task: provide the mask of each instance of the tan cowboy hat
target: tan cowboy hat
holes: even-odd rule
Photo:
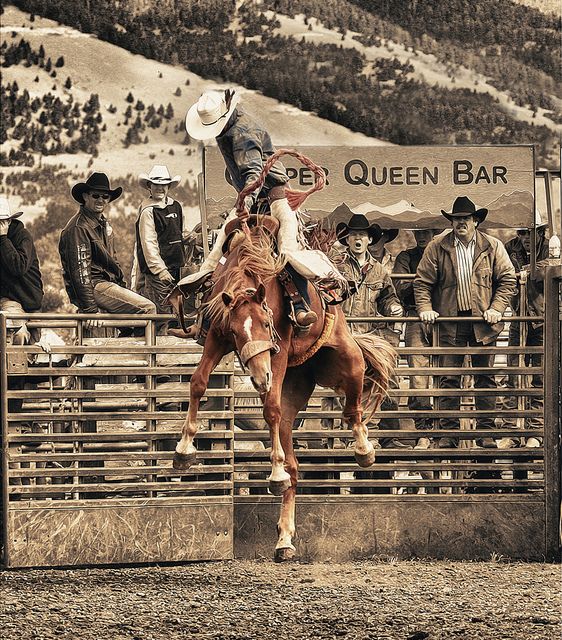
[[[88,178],[85,183],[78,183],[72,187],[71,192],[73,198],[81,204],[85,204],[83,197],[84,193],[91,190],[95,190],[108,193],[110,197],[109,202],[113,201],[120,197],[123,191],[122,187],[118,187],[115,189],[111,189],[108,176],[104,173],[98,172],[93,172]]]
[[[203,140],[213,138],[218,136],[224,128],[240,99],[240,97],[234,90],[228,89],[224,91],[210,91],[203,93],[197,102],[191,106],[186,116],[185,125],[187,133],[193,138],[199,140]]]
[[[467,196],[460,196],[455,199],[451,213],[441,210],[441,212],[445,217],[451,221],[455,218],[470,216],[470,215],[474,216],[478,223],[482,223],[485,219],[488,213],[488,208],[483,208],[477,209],[475,204]]]
[[[12,213],[8,199],[6,197],[0,196],[0,220],[7,220],[19,217],[23,215],[23,211],[16,212]]]
[[[172,178],[166,165],[154,165],[148,174],[144,173],[139,174],[138,178],[139,184],[142,188],[149,189],[150,184],[167,185],[171,188],[173,188],[177,186],[181,180],[181,175],[176,175]]]

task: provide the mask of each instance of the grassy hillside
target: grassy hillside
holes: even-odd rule
[[[401,144],[448,143],[536,142],[539,156],[546,163],[555,163],[559,132],[559,101],[556,69],[548,66],[556,54],[556,39],[560,25],[554,18],[511,2],[498,3],[504,10],[500,24],[490,24],[491,17],[499,21],[499,9],[493,9],[489,0],[477,0],[473,16],[467,16],[456,0],[439,3],[439,10],[426,1],[397,3],[280,0],[244,3],[205,1],[161,4],[133,1],[118,3],[99,0],[93,9],[90,3],[53,0],[47,6],[37,0],[18,0],[19,5],[60,19],[133,51],[168,62],[182,64],[200,75],[239,83],[363,133]],[[368,47],[383,45],[388,48],[389,35],[415,56],[428,47],[439,61],[449,56],[453,63],[448,87],[416,74],[417,61],[381,60],[356,47],[343,47],[318,38],[315,43],[281,33],[282,11],[293,12],[298,8],[334,22],[344,41],[347,28],[363,29],[355,38]],[[489,79],[473,77],[474,85],[455,88],[455,68],[460,68],[465,49],[469,61],[493,58],[484,68],[495,71],[493,93],[484,85]],[[463,21],[484,40],[469,44],[462,28]],[[431,13],[451,26],[450,33],[431,23]],[[505,58],[513,61],[513,72],[500,63]],[[410,19],[413,11],[424,28]],[[508,95],[502,102],[497,91]],[[527,40],[537,30],[537,40]]]

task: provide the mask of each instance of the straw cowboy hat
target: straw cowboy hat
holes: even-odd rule
[[[340,243],[348,247],[348,236],[351,231],[366,231],[369,236],[369,244],[375,244],[383,235],[383,231],[379,225],[375,223],[371,224],[365,216],[361,214],[354,214],[350,219],[348,223],[340,222],[336,227],[336,236]]]
[[[12,213],[10,205],[8,200],[6,197],[0,196],[0,220],[7,220],[19,217],[23,215],[23,211],[16,212]]]
[[[483,208],[477,209],[475,204],[466,196],[460,196],[454,201],[452,211],[448,212],[441,210],[441,212],[448,220],[452,221],[456,218],[461,217],[465,217],[470,215],[474,216],[478,223],[482,223],[485,219],[488,213],[488,208]]]
[[[210,91],[203,93],[197,102],[191,106],[186,116],[185,124],[187,133],[193,138],[199,140],[203,140],[213,138],[218,136],[224,128],[240,99],[240,96],[233,90],[228,89],[224,91]]]
[[[154,165],[148,174],[144,173],[139,174],[138,178],[139,184],[142,188],[149,189],[150,183],[160,185],[169,185],[170,189],[177,186],[181,180],[181,175],[176,175],[172,178],[166,165]]]
[[[78,183],[72,187],[71,192],[73,198],[80,204],[85,204],[83,197],[84,193],[91,190],[95,190],[107,193],[110,195],[110,202],[115,200],[121,196],[123,190],[121,186],[111,190],[110,186],[109,179],[105,173],[93,172],[88,178],[85,183]]]

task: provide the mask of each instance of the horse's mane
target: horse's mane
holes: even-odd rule
[[[211,324],[222,330],[227,330],[229,309],[224,303],[222,295],[225,291],[235,300],[242,296],[247,296],[248,282],[252,282],[256,288],[261,283],[266,284],[278,275],[285,265],[286,260],[284,256],[277,256],[274,251],[274,244],[270,232],[261,225],[257,225],[250,230],[250,237],[246,236],[239,245],[234,248],[231,253],[234,254],[215,286],[212,298],[203,305],[204,313],[209,319]]]

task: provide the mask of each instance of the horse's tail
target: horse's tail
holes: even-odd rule
[[[393,375],[397,357],[396,351],[387,341],[380,337],[372,334],[352,334],[354,339],[360,348],[362,352],[366,367],[364,377],[364,389],[367,393],[363,401],[367,416],[367,421],[379,407],[388,390]]]

